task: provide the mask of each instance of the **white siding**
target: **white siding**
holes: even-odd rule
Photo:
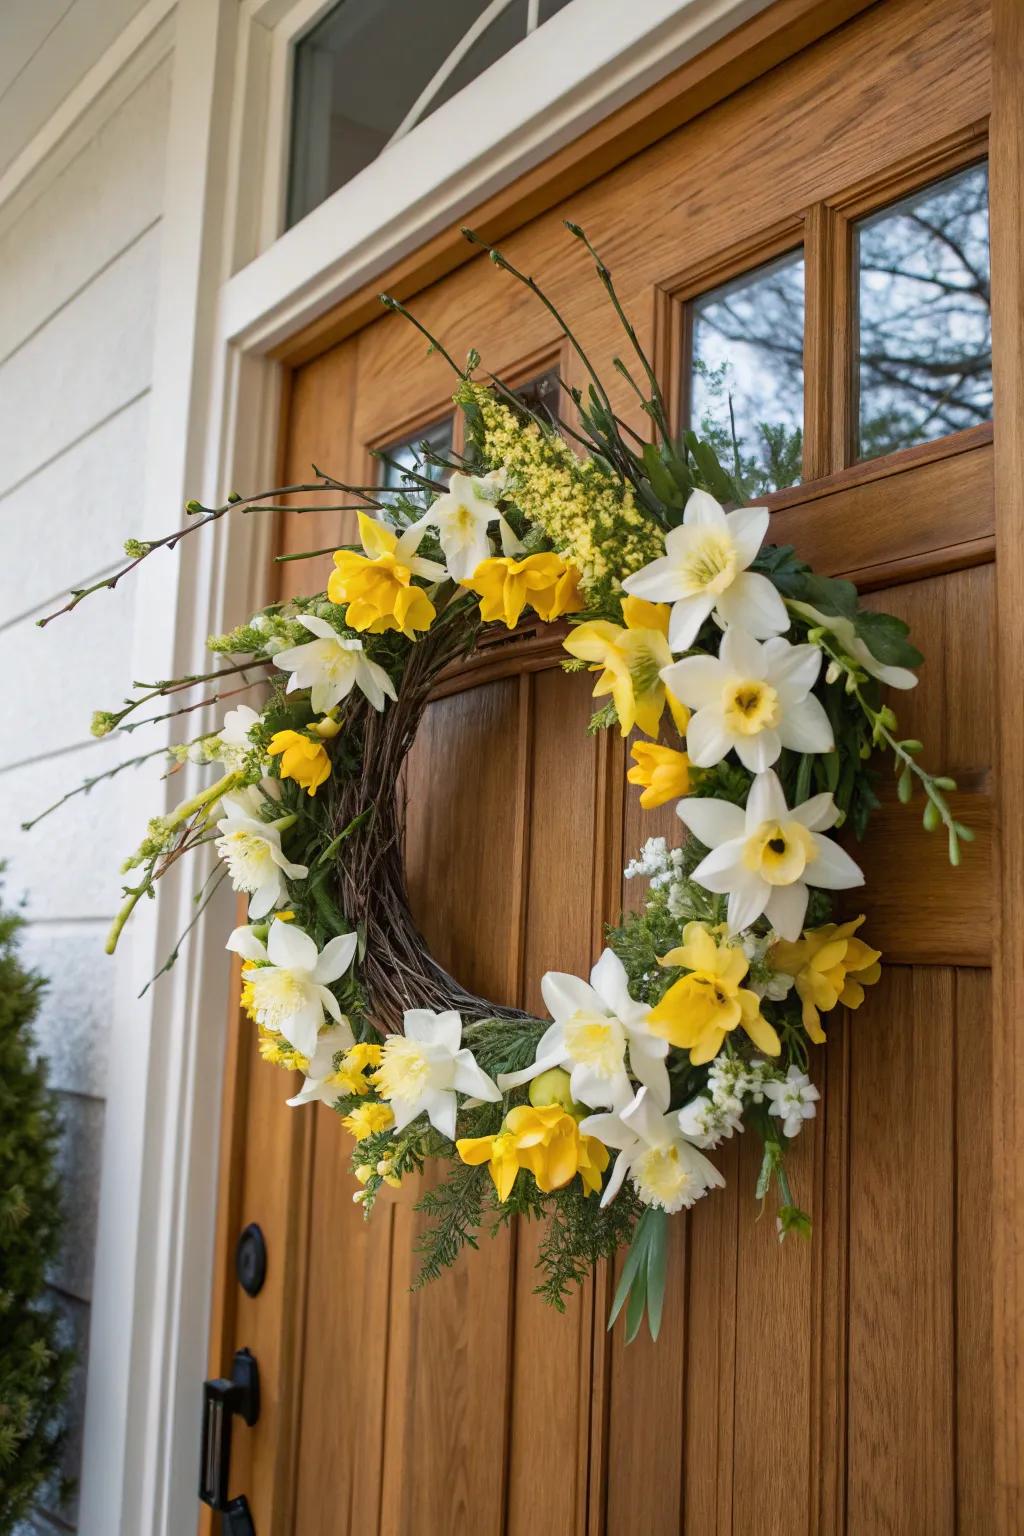
[[[103,935],[119,901],[118,780],[73,799],[28,835],[19,826],[85,778],[145,749],[144,735],[97,742],[88,733],[92,709],[116,704],[125,690],[133,620],[131,585],[96,597],[78,613],[40,631],[35,622],[79,578],[96,576],[117,562],[123,538],[138,532],[160,257],[162,192],[171,66],[166,58],[102,124],[80,152],[0,236],[0,661],[4,666],[8,728],[0,734],[0,858],[7,859],[6,900],[26,899],[25,957],[50,979],[38,1031],[60,1099],[64,1133],[61,1158],[67,1225],[64,1250],[50,1281],[82,1355],[71,1418],[70,1473],[78,1470],[107,1072],[107,1040],[114,999],[114,963],[103,952]],[[0,148],[10,145],[8,118],[15,108],[32,129],[40,71],[57,70],[54,87],[66,92],[96,55],[97,25],[105,48],[138,6],[131,0],[75,0],[71,6],[14,5],[9,26],[29,28],[35,48],[16,79],[0,83]],[[91,54],[70,74],[70,53],[85,28]],[[75,1522],[75,1502],[55,1514],[64,1530]],[[132,772],[159,773],[153,763]]]

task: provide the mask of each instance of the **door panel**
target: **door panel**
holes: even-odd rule
[[[327,1110],[287,1111],[282,1076],[258,1064],[248,1033],[239,1040],[231,1212],[264,1225],[272,1251],[266,1291],[228,1306],[221,1351],[248,1343],[259,1355],[267,1392],[260,1424],[235,1436],[238,1490],[248,1492],[261,1536],[382,1531],[394,1536],[775,1533],[983,1532],[991,1528],[990,1086],[994,573],[991,429],[983,426],[870,464],[849,464],[849,221],[983,154],[989,87],[989,23],[983,0],[886,0],[506,239],[508,258],[542,280],[606,375],[621,339],[560,219],[583,223],[607,262],[677,404],[687,300],[781,251],[803,245],[806,266],[805,469],[816,478],[772,497],[772,539],[876,594],[869,600],[905,618],[927,658],[918,690],[897,700],[901,726],[961,782],[958,813],[978,834],[953,878],[941,843],[886,794],[863,857],[869,886],[856,903],[889,964],[857,1015],[833,1019],[813,1069],[824,1094],[818,1118],[792,1149],[792,1181],[816,1220],[813,1243],[777,1242],[771,1211],[759,1218],[753,1195],[759,1152],[749,1133],[714,1154],[728,1185],[676,1223],[662,1339],[625,1345],[604,1327],[614,1276],[602,1269],[556,1314],[533,1294],[538,1227],[507,1228],[428,1289],[414,1293],[417,1188],[381,1199],[368,1225],[351,1201],[347,1135]],[[589,680],[560,672],[558,634],[525,630],[514,642],[481,653],[437,689],[407,766],[408,876],[413,910],[436,954],[469,988],[536,1010],[545,969],[587,972],[606,923],[642,898],[620,871],[648,836],[680,834],[671,806],[645,815],[624,785],[626,746],[615,736],[588,737]],[[285,481],[306,480],[313,462],[357,483],[373,474],[370,447],[397,442],[450,410],[445,369],[411,329],[389,316],[296,368],[286,428]],[[416,311],[457,357],[477,345],[489,369],[520,382],[558,362],[569,383],[583,382],[545,310],[483,260],[471,262],[416,296]],[[286,517],[283,553],[317,550],[352,532],[342,513]],[[331,562],[325,556],[281,565],[282,596],[324,582]],[[616,406],[641,428],[625,386]]]

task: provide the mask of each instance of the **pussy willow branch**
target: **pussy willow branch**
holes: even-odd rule
[[[21,823],[21,830],[28,832],[71,799],[81,794],[87,794],[98,784],[104,780],[113,778],[128,768],[138,766],[156,756],[165,754],[167,749],[162,746],[128,759],[100,773],[87,778],[80,784],[66,793],[32,819]]]

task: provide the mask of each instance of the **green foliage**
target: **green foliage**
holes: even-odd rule
[[[559,1311],[565,1311],[565,1297],[586,1278],[600,1260],[612,1258],[621,1246],[629,1240],[641,1206],[631,1184],[625,1185],[615,1200],[602,1210],[598,1194],[588,1195],[577,1178],[547,1202],[547,1229],[538,1249],[538,1262],[543,1278],[534,1290]]]
[[[46,1271],[57,1258],[61,1228],[58,1179],[55,1162],[58,1126],[54,1105],[46,1086],[44,1065],[33,1059],[31,1029],[45,982],[20,964],[15,940],[22,921],[14,914],[0,911],[0,1372],[0,1532],[7,1533],[27,1513],[40,1487],[58,1472],[62,1440],[60,1412],[66,1393],[73,1356],[59,1342],[59,1318],[45,1300]]]

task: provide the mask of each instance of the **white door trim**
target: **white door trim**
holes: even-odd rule
[[[142,535],[166,532],[190,494],[212,504],[233,488],[270,483],[276,448],[279,369],[266,355],[276,344],[623,103],[770,4],[772,0],[575,0],[459,95],[389,148],[378,160],[280,239],[290,54],[296,38],[327,6],[322,0],[178,0],[159,294]],[[191,885],[183,879],[135,915],[121,963],[106,1124],[92,1320],[80,1526],[82,1536],[183,1536],[195,1529],[200,1388],[207,1357],[228,978],[223,948],[234,910],[229,899],[212,903],[172,971],[136,1005],[134,996],[160,965],[191,916]],[[206,634],[235,624],[266,598],[268,519],[224,519],[209,533],[185,540],[172,560],[159,556],[139,569],[132,676],[168,676],[200,669]],[[138,792],[124,797],[137,829],[158,809]],[[153,17],[165,0],[149,0]]]

